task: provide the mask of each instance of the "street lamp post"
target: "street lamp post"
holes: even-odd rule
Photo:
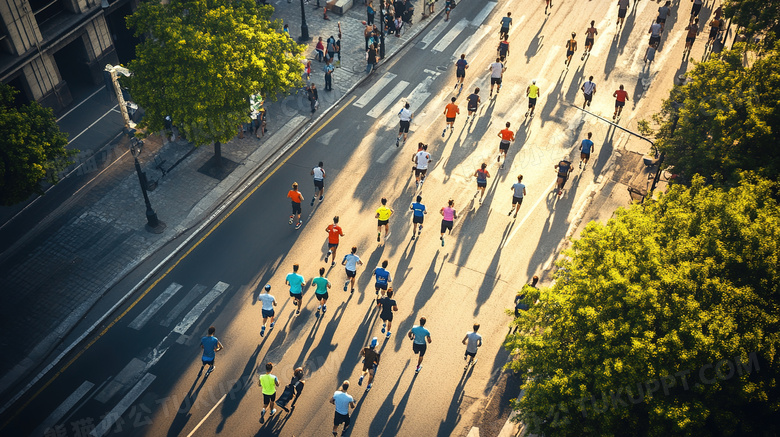
[[[310,39],[307,25],[304,7],[304,0],[300,0],[301,12],[302,21],[301,24],[301,35],[299,39],[300,42],[307,41]]]
[[[147,222],[146,227],[148,231],[155,233],[161,233],[166,226],[166,224],[160,221],[152,207],[147,191],[147,180],[145,172],[143,172],[137,157],[140,152],[140,148],[143,143],[134,137],[131,137],[130,150],[134,160],[134,165],[139,181],[146,207],[146,214]]]
[[[110,75],[111,80],[118,102],[119,109],[123,119],[126,130],[135,128],[135,124],[130,119],[128,114],[126,101],[124,99],[118,80],[118,73],[128,77],[131,75],[130,71],[126,68],[118,65],[114,66],[108,63],[105,68],[105,69]]]
[[[385,19],[385,0],[380,0],[382,3],[380,9],[381,14],[380,21],[380,37],[379,58],[383,59],[385,55],[384,23]]]

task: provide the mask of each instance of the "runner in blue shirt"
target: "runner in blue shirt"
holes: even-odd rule
[[[374,274],[376,278],[375,289],[376,289],[376,293],[378,296],[381,288],[382,297],[384,297],[388,288],[388,283],[392,281],[390,276],[390,272],[386,268],[388,265],[388,260],[383,260],[381,267],[377,267],[374,271]]]
[[[210,366],[206,373],[207,377],[215,368],[214,364],[215,358],[215,353],[223,348],[222,344],[220,342],[214,335],[215,331],[215,327],[211,326],[208,330],[208,335],[201,339],[201,347],[203,351],[202,358],[202,366],[198,375],[199,377],[205,366],[208,365]]]
[[[414,353],[419,355],[418,362],[415,373],[419,373],[422,367],[423,358],[427,349],[427,345],[432,342],[429,331],[424,326],[426,322],[426,317],[421,317],[419,321],[419,325],[415,325],[407,334],[409,339],[413,341],[413,349]]]
[[[460,88],[459,93],[463,88],[463,84],[465,77],[465,71],[468,67],[468,63],[465,59],[465,54],[461,54],[460,59],[456,61],[456,83],[455,88],[457,89],[460,84]]]
[[[300,310],[302,301],[303,286],[306,282],[303,276],[298,273],[299,265],[294,263],[293,268],[293,272],[288,274],[285,279],[286,284],[290,286],[290,295],[293,299],[293,304],[297,309],[295,314],[297,315],[300,314]]]
[[[581,159],[579,165],[580,170],[586,165],[589,160],[591,152],[596,150],[594,144],[591,139],[592,133],[588,131],[587,139],[583,139],[580,146],[581,154]]]
[[[421,203],[422,197],[418,195],[415,202],[410,205],[410,208],[413,212],[413,224],[412,222],[413,233],[412,240],[415,240],[419,227],[420,234],[423,228],[424,215],[427,214],[426,207]]]

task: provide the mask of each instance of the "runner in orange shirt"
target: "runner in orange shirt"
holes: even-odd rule
[[[506,155],[511,141],[515,140],[514,132],[510,130],[510,122],[506,122],[506,129],[500,131],[498,135],[501,139],[499,149],[498,162],[501,163],[501,156],[503,155],[506,161]],[[504,168],[504,164],[501,164],[501,168]]]
[[[328,258],[332,256],[331,266],[335,266],[336,253],[339,242],[339,238],[344,235],[342,228],[338,224],[339,220],[339,216],[335,216],[333,219],[333,224],[331,224],[325,229],[328,234],[328,251],[325,257],[325,262],[327,264]]]
[[[446,133],[448,127],[454,131],[454,127],[453,125],[456,117],[459,113],[459,107],[455,104],[456,98],[452,96],[451,103],[447,104],[445,108],[444,114],[446,118],[446,123],[445,128],[442,133],[442,137],[444,137]]]
[[[291,199],[292,205],[292,214],[289,218],[288,224],[292,225],[297,213],[298,220],[295,229],[299,229],[302,225],[301,216],[301,203],[304,199],[303,195],[298,189],[298,183],[294,182],[292,185],[292,189],[288,192],[287,197]]]

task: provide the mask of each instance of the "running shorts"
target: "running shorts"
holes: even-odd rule
[[[466,351],[465,352],[464,356],[469,356],[474,357],[476,356],[476,352],[469,352],[468,350]]]
[[[387,290],[388,286],[386,283],[382,284],[378,283],[375,283],[375,289],[379,290],[377,289]]]
[[[442,220],[441,225],[441,231],[439,232],[443,233],[447,230],[451,231],[453,227],[453,221]]]
[[[330,295],[326,292],[322,294],[319,294],[315,293],[315,298],[319,301],[323,299],[328,300],[329,296]]]
[[[388,314],[381,313],[380,315],[380,319],[385,322],[392,322],[393,320],[393,316],[392,311]]]
[[[477,187],[480,188],[485,188],[487,184],[487,181],[483,181],[477,180]]]
[[[694,17],[698,15],[699,14],[702,7],[702,3],[698,4],[693,3],[695,4],[692,5],[692,12],[691,12]]]
[[[695,37],[686,37],[686,43],[690,43],[692,45],[695,40]]]
[[[567,58],[573,55],[574,53],[575,52],[571,50],[567,50],[567,55],[566,53]]]
[[[446,117],[446,122],[449,123],[454,123],[455,119],[455,117]]]
[[[590,157],[590,153],[581,153],[581,159],[589,159]]]
[[[301,214],[302,210],[301,207],[301,203],[295,202],[291,202],[292,206],[292,213],[293,215],[297,214]]]
[[[334,426],[338,426],[344,423],[345,427],[348,427],[351,423],[349,415],[344,415],[337,412],[336,411],[334,418]]]
[[[363,371],[373,370],[375,371],[377,367],[377,365],[375,364],[363,363]]]
[[[563,176],[565,175],[558,174],[558,178],[560,178],[562,179],[562,183],[561,186],[565,185],[568,179],[568,175]]]
[[[519,197],[513,196],[512,203],[512,205],[519,204],[517,205],[521,205],[523,201],[523,197]]]
[[[628,9],[619,9],[618,14],[618,18],[625,18],[627,10]]]
[[[616,100],[615,105],[616,109],[618,107],[624,107],[625,103],[624,101],[620,101]]]
[[[264,401],[264,405],[268,405],[271,402],[276,400],[276,393],[274,393],[270,395],[266,394],[263,394]]]
[[[456,77],[459,78],[464,78],[465,76],[465,70],[456,69]]]
[[[298,301],[302,300],[302,293],[295,293],[291,291],[289,294],[289,295],[295,299],[300,300]]]
[[[415,176],[419,176],[422,178],[424,178],[427,172],[427,169],[423,169],[415,168]]]
[[[423,343],[424,344],[413,343],[413,351],[415,354],[419,354],[420,356],[424,356],[427,348],[427,344]]]
[[[424,219],[424,216],[413,216],[413,223],[416,224],[422,224]]]
[[[535,107],[537,98],[529,98],[529,108],[531,108]]]
[[[470,112],[475,112],[477,111],[477,107],[476,106],[472,107],[470,106],[466,109]]]
[[[388,225],[389,220],[378,220],[378,226],[383,226]]]
[[[586,38],[585,42],[585,46],[588,47],[592,46],[594,43],[594,39],[592,38]]]
[[[268,310],[264,309],[261,310],[262,316],[262,317],[266,318],[267,317],[274,317],[275,313],[273,309]]]
[[[665,23],[666,19],[664,18],[660,18],[660,17],[656,19],[657,23],[661,24]]]
[[[509,28],[507,27],[501,27],[500,32],[500,34],[508,34],[509,32]]]
[[[340,243],[328,243],[328,248],[330,249],[337,248],[339,244]]]
[[[649,44],[652,45],[656,43],[660,43],[660,35],[656,36],[651,36],[650,39]],[[711,31],[711,37],[713,36]]]
[[[593,97],[592,93],[590,94],[584,93],[584,95],[585,101],[589,102],[592,101],[592,97]]]
[[[496,84],[501,85],[502,81],[502,79],[501,77],[495,78],[497,77],[491,77],[491,85],[492,85]]]
[[[409,133],[410,121],[406,120],[401,120],[400,123],[399,133]]]
[[[711,39],[716,37],[719,31],[719,28],[713,27],[710,29],[709,38],[711,38]]]
[[[314,179],[314,187],[317,189],[323,189],[324,187],[324,180],[320,179]]]
[[[208,365],[206,364],[213,366],[214,364],[214,358],[209,359],[211,360],[202,359],[202,364],[204,365]]]
[[[345,271],[348,278],[352,278],[356,277],[356,271],[350,270],[345,268]]]
[[[501,140],[499,146],[500,150],[504,150],[505,151],[509,149],[510,143],[511,142],[507,141]]]

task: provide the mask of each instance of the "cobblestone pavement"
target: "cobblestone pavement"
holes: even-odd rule
[[[197,171],[213,156],[213,148],[208,146],[195,149],[185,142],[165,142],[158,135],[148,138],[139,158],[150,180],[158,182],[155,190],[149,193],[153,207],[167,227],[160,235],[145,231],[144,203],[133,168],[133,157],[127,152],[128,140],[123,138],[102,151],[100,155],[78,163],[81,174],[94,175],[94,180],[46,217],[40,217],[35,228],[19,238],[12,247],[0,255],[0,283],[4,291],[0,301],[0,317],[4,334],[0,345],[8,351],[12,347],[18,360],[4,360],[0,365],[0,392],[15,391],[21,379],[47,358],[50,352],[111,286],[157,250],[203,220],[256,169],[313,120],[302,92],[268,104],[268,133],[260,140],[246,136],[223,145],[223,157],[238,164],[228,177],[220,181]],[[311,40],[306,56],[312,60],[317,36],[337,35],[339,21],[342,28],[342,63],[335,71],[332,92],[324,91],[323,64],[313,61],[312,81],[319,87],[320,110],[314,114],[315,118],[366,76],[363,33],[366,7],[359,2],[343,16],[330,12],[331,21],[323,20],[321,9],[315,12],[312,4],[305,6]],[[386,59],[396,52],[432,21],[419,19],[423,7],[417,4],[414,24],[399,38],[388,36],[386,40]],[[297,37],[300,27],[300,4],[281,1],[276,4],[275,17],[289,24],[292,35]],[[155,156],[166,161],[162,168],[173,166],[164,177],[156,165]],[[96,160],[107,165],[97,165]]]

